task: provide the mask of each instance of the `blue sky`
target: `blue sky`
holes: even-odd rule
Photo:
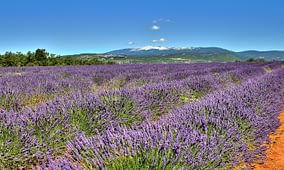
[[[0,53],[7,51],[20,51],[24,52],[38,48],[44,48],[53,53],[60,54],[68,54],[86,52],[104,52],[116,49],[148,46],[189,47],[198,47],[215,46],[237,51],[252,49],[261,50],[284,50],[284,1],[282,0],[2,0],[0,3]]]

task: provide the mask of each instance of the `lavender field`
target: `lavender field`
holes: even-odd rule
[[[146,65],[118,65],[100,66],[36,67],[0,68],[0,169],[46,169],[55,170],[112,169],[127,170],[142,169],[165,170],[180,169],[224,169],[222,170],[237,168],[242,165],[265,160],[265,143],[269,142],[269,133],[275,130],[279,125],[278,116],[284,105],[284,62],[271,62],[249,63],[240,63],[184,64]]]

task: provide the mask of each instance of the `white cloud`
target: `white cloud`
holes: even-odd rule
[[[133,45],[136,44],[132,41],[129,41],[128,44],[129,45]]]
[[[161,38],[157,40],[156,39],[152,40],[153,43],[162,42],[168,41],[164,38]]]
[[[164,38],[160,38],[159,42],[160,41],[161,42],[165,42],[167,40]]]
[[[159,30],[160,28],[161,27],[157,25],[154,25],[150,28],[153,30]]]
[[[146,50],[144,51],[151,50],[167,50],[171,48],[160,46],[147,46],[140,48],[132,49],[132,51],[141,51]]]

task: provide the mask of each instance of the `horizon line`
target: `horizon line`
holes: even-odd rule
[[[36,49],[44,49],[51,54],[60,55],[67,55],[86,54],[103,54],[114,51],[118,50],[129,49],[139,49],[144,47],[148,47],[148,46],[143,46],[141,47],[132,47],[118,48],[110,50],[99,51],[93,51],[79,52],[81,51],[75,52],[77,51],[72,52],[60,53],[54,51],[58,51],[59,50],[52,51],[54,50],[49,50],[48,48],[44,48],[40,47],[36,48],[33,50],[13,50],[9,50],[4,52],[0,52],[0,55],[2,55],[8,52],[18,53],[17,52],[23,53],[32,52],[36,51]],[[284,49],[254,49],[236,50],[231,50],[231,49],[218,46],[199,46],[183,47],[165,46],[151,46],[149,45],[149,47],[166,47],[164,48],[174,49],[174,48],[178,49],[182,49],[199,48],[219,48],[233,52],[239,53],[240,52],[252,51],[263,52],[273,51],[278,52],[284,52]]]

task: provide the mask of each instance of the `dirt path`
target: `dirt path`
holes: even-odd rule
[[[263,164],[259,164],[255,165],[254,170],[284,170],[284,110],[283,110],[279,117],[281,125],[276,131],[276,132],[271,134],[270,137],[271,142],[269,146],[269,148],[266,152],[267,157],[267,161]]]

